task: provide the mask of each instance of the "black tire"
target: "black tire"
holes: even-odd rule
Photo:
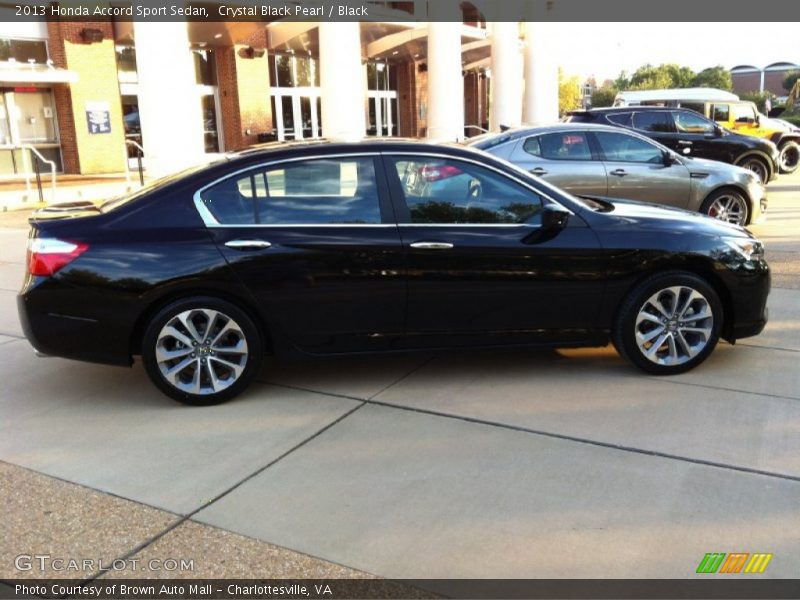
[[[184,404],[202,406],[222,403],[233,398],[246,389],[258,372],[263,358],[263,347],[258,328],[245,312],[230,302],[213,297],[197,296],[176,301],[162,308],[148,323],[142,342],[142,357],[149,379],[166,395]],[[168,380],[168,372],[173,381]],[[175,353],[174,359],[168,356]]]
[[[740,167],[747,169],[755,173],[763,184],[766,185],[770,178],[770,168],[768,164],[764,159],[754,156],[749,156],[736,163]]]
[[[647,278],[635,287],[624,300],[616,318],[612,333],[612,342],[621,356],[645,372],[657,375],[671,375],[686,372],[701,364],[711,353],[718,342],[723,323],[723,308],[717,292],[702,278],[692,273],[680,271],[667,271]],[[682,290],[691,290],[700,294],[703,300],[697,298],[688,303],[685,311],[688,317],[653,324],[650,319],[638,319],[642,311],[657,315],[656,311],[649,312],[649,301],[657,296],[669,314],[675,307],[668,306],[669,288],[679,288],[678,302],[679,306],[691,296]],[[691,314],[701,315],[704,300],[710,310],[711,320],[704,318],[692,320]],[[677,350],[679,362],[669,362],[673,345]],[[655,339],[640,346],[640,341],[652,333],[656,334]],[[649,358],[644,354],[660,341],[660,345],[653,352],[653,358]],[[708,329],[708,335],[704,337],[696,331],[687,331],[693,325],[695,330]],[[671,334],[672,343],[662,337],[663,333]],[[680,333],[686,345],[682,345],[676,332]],[[686,323],[686,329],[677,326]],[[643,338],[637,338],[637,331],[641,334]],[[685,349],[696,350],[694,354]],[[655,330],[662,326],[661,333]],[[672,329],[673,321],[677,321]]]
[[[723,188],[714,191],[708,195],[701,206],[700,211],[701,213],[723,221],[739,225],[744,226],[750,222],[750,216],[752,213],[749,200],[743,192],[732,188]],[[739,212],[735,214],[731,211],[725,212],[719,212],[717,202],[726,203],[726,198],[731,202],[739,206]]]
[[[787,174],[795,173],[800,165],[800,144],[792,141],[788,141],[780,146],[780,157],[779,161],[780,167],[780,173]]]

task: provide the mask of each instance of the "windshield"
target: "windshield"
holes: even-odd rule
[[[199,164],[169,175],[154,180],[147,183],[142,187],[132,192],[126,193],[112,198],[103,203],[98,207],[101,212],[106,213],[115,210],[128,203],[154,191],[158,190],[177,181],[190,174],[197,172],[224,161],[226,159],[220,159],[205,163]]]

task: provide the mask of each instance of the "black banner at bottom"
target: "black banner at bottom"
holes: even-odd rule
[[[98,579],[86,582],[66,579],[0,580],[0,599],[43,598],[171,600],[189,598],[197,599],[296,600],[355,599],[438,598],[488,599],[492,598],[572,600],[594,599],[611,600],[725,599],[734,600],[766,599],[785,600],[800,599],[800,579],[763,579],[733,578],[687,579],[576,579],[572,580],[532,579],[499,580],[485,579],[411,579],[405,580],[363,579],[292,580],[244,579]]]

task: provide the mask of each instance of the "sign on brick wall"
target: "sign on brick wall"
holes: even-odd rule
[[[111,132],[109,103],[104,101],[88,101],[85,105],[88,129],[89,134],[106,134]]]

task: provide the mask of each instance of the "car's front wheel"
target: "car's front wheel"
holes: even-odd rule
[[[780,172],[784,174],[790,174],[795,172],[800,164],[800,144],[789,141],[781,145],[780,150]]]
[[[209,405],[227,401],[242,392],[257,374],[263,355],[261,341],[257,327],[246,313],[230,302],[212,297],[195,297],[176,301],[161,309],[149,322],[142,341],[142,357],[148,376],[162,392],[180,402],[193,405]]]
[[[744,226],[748,223],[749,217],[749,204],[747,199],[743,193],[737,190],[731,189],[722,189],[711,193],[705,200],[700,209],[701,213],[726,222],[737,225]]]
[[[638,285],[624,301],[617,318],[612,335],[613,342],[619,354],[644,371],[659,375],[679,374],[696,367],[708,357],[718,342],[723,320],[723,310],[718,294],[705,280],[689,272],[672,271],[652,276]]]

